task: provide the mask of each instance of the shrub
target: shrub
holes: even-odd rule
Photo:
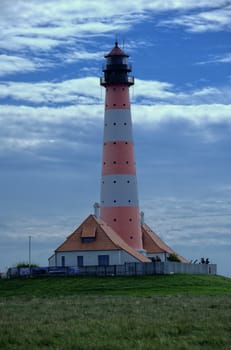
[[[30,266],[28,262],[20,262],[16,264],[16,267],[20,268],[27,267],[38,267],[38,264],[34,263],[31,263]]]
[[[179,262],[180,262],[180,260],[177,254],[173,253],[172,254],[171,253],[167,259],[168,261]]]

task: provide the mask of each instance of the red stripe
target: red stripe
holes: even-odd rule
[[[135,249],[142,249],[142,238],[140,221],[139,216],[139,209],[136,207],[101,207],[100,212],[101,217],[128,245]]]
[[[130,107],[129,88],[127,86],[121,85],[114,85],[116,86],[111,86],[107,87],[106,91],[105,108],[108,109],[130,109]]]
[[[136,171],[134,153],[134,148],[132,142],[118,141],[113,142],[105,142],[103,149],[103,162],[102,175],[122,174],[126,174],[135,175]]]

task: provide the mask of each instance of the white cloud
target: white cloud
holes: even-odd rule
[[[90,52],[79,50],[75,50],[75,51],[67,53],[68,54],[62,54],[62,59],[63,59],[68,63],[70,63],[82,60],[88,60],[86,61],[94,60],[98,60],[102,61],[102,52]],[[97,68],[93,68],[91,69],[95,69]],[[88,69],[86,68],[85,68],[86,70]]]
[[[93,76],[83,77],[84,78],[66,80],[59,82],[49,82],[47,81],[34,83],[18,82],[2,82],[0,85],[0,98],[4,99],[8,98],[25,103],[44,104],[61,104],[66,103],[82,105],[89,105],[97,103],[103,104],[102,90],[100,87],[98,78]],[[167,82],[142,80],[137,79],[135,88],[132,94],[133,104],[142,105],[148,105],[152,106],[160,103],[164,104],[183,105],[214,105],[231,104],[231,92],[230,87],[212,87],[208,86],[203,88],[194,90],[192,89],[182,91],[178,91],[177,87]]]
[[[29,103],[43,103],[47,104],[52,103],[52,104],[63,103],[74,103],[82,105],[96,103],[96,101],[100,99],[100,93],[99,82],[96,77],[86,77],[84,78],[68,80],[61,82],[56,83],[52,82],[25,83],[23,82],[7,82],[0,84],[0,98],[11,98],[17,101],[23,101]]]
[[[229,63],[227,64],[231,63],[231,53],[227,53],[219,56],[214,56],[208,60],[207,61],[203,61],[198,63],[197,64],[201,65],[215,63]]]
[[[2,83],[0,87],[0,97],[17,101],[20,105],[2,105],[0,118],[1,128],[1,144],[4,149],[12,149],[14,143],[17,148],[33,148],[51,142],[54,125],[65,125],[70,128],[83,128],[88,122],[95,126],[103,117],[104,111],[102,91],[99,86],[99,81],[94,77],[87,77],[59,82],[21,83],[14,82]],[[221,90],[210,87],[185,93],[176,93],[174,85],[164,82],[138,80],[135,92],[135,100],[132,104],[132,114],[134,122],[143,127],[154,127],[161,123],[171,120],[186,121],[198,126],[203,125],[203,133],[207,142],[216,142],[216,135],[206,132],[206,125],[217,123],[231,123],[231,103],[219,103],[220,96],[226,91],[228,97],[229,88]],[[30,107],[24,103],[36,104]]]
[[[186,199],[182,199],[175,197],[165,197],[153,199],[146,199],[142,200],[142,209],[145,213],[145,221],[166,241],[171,245],[186,246],[199,246],[203,244],[206,248],[213,246],[224,246],[231,243],[230,230],[231,222],[229,212],[230,214],[231,205],[230,200],[222,197],[222,200],[219,200],[219,193],[213,196],[211,191],[211,198]]]
[[[167,82],[153,81],[148,81],[137,79],[136,80],[136,85],[134,89],[134,94],[137,98],[150,99],[154,99],[152,100],[159,99],[163,99],[163,100],[171,98],[175,96],[175,93],[173,92],[174,86],[171,84]]]
[[[89,134],[90,130],[94,130],[95,127],[99,127],[99,122],[103,124],[103,115],[104,113],[102,105],[92,105],[87,108],[83,105],[78,105],[74,106],[63,106],[58,108],[50,107],[9,106],[2,106],[0,119],[1,129],[0,133],[1,143],[1,153],[4,154],[7,150],[28,149],[32,149],[40,147],[44,145],[52,144],[56,147],[55,141],[59,145],[63,143],[72,143],[72,140],[62,131],[66,130],[70,135],[71,130],[76,130],[76,138],[74,147],[77,147],[77,142],[79,139],[79,135]],[[215,123],[231,123],[231,105],[200,105],[196,106],[168,105],[158,105],[153,106],[133,105],[133,119],[135,123],[141,127],[150,129],[154,128],[161,123],[171,121],[187,121],[197,126],[203,126],[201,133],[205,142],[216,142],[216,135],[208,132],[206,126]]]
[[[98,0],[92,0],[89,2],[78,0],[59,1],[49,0],[41,2],[35,2],[19,0],[11,2],[6,0],[1,0],[0,29],[0,47],[14,51],[27,48],[29,50],[49,50],[57,46],[69,45],[73,45],[75,38],[84,38],[89,40],[89,37],[94,37],[99,34],[112,34],[125,31],[137,22],[141,22],[148,17],[152,17],[154,13],[158,12],[176,10],[187,10],[205,8],[216,9],[212,11],[205,11],[198,14],[182,16],[177,18],[175,12],[171,14],[173,17],[168,23],[187,27],[190,31],[218,30],[225,27],[230,28],[230,7],[224,7],[227,1],[217,0],[212,2],[209,0],[202,0],[198,3],[193,0],[177,0],[155,1],[147,0],[127,1],[121,2],[120,0],[99,2]]]
[[[217,31],[224,30],[231,30],[231,5],[223,7],[197,13],[185,15],[180,15],[174,18],[160,22],[160,25],[168,25],[181,26],[185,27],[188,31],[193,32]]]
[[[229,54],[226,54],[222,57],[217,57],[216,62],[227,63],[231,63],[231,53],[227,53]]]
[[[185,105],[212,104],[227,104],[231,103],[231,91],[230,87],[211,87],[209,86],[194,90],[190,89],[179,90],[176,86],[167,82],[153,81],[148,81],[136,79],[136,85],[134,89],[134,98],[137,103],[145,105],[148,104],[155,104],[161,101],[163,103],[171,103],[175,105],[179,105],[181,104]]]
[[[157,104],[155,105],[137,105],[133,107],[134,120],[137,124],[141,124],[145,127],[150,127],[150,124],[156,125],[155,124],[169,120],[183,120],[191,122],[197,125],[211,123],[219,123],[226,122],[231,123],[231,105],[216,104],[188,105]]]
[[[0,54],[0,64],[1,68],[0,72],[0,76],[3,76],[8,74],[17,73],[22,73],[34,71],[41,67],[41,64],[38,62],[33,62],[32,60],[22,57],[2,54],[1,56]]]

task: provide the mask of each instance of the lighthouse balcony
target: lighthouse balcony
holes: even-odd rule
[[[116,84],[117,85],[124,84],[129,86],[134,85],[134,77],[132,76],[126,76],[122,75],[120,76],[116,75],[118,76],[101,77],[100,78],[100,85],[105,86]]]

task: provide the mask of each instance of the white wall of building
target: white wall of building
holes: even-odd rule
[[[77,257],[79,256],[83,256],[83,266],[91,266],[98,265],[98,256],[101,255],[109,255],[109,265],[118,265],[123,264],[127,262],[138,262],[138,260],[123,250],[105,250],[101,251],[83,251],[61,252],[56,252],[49,260],[49,266],[62,266],[63,261],[61,260],[65,260],[65,266],[77,266]],[[64,259],[61,257],[65,257]]]

